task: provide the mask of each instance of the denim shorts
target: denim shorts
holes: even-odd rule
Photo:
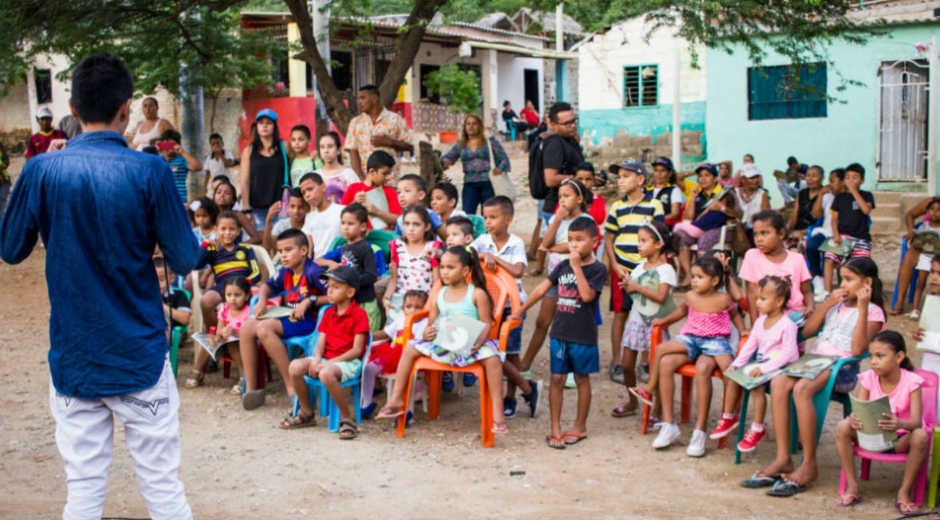
[[[699,356],[703,354],[710,357],[715,357],[721,355],[728,355],[733,357],[735,353],[730,344],[727,337],[704,337],[689,335],[679,335],[672,338],[686,347],[688,358],[694,362]]]
[[[523,326],[521,325],[509,332],[505,353],[508,355],[516,355],[521,353],[522,347],[522,332]],[[504,321],[511,313],[511,309],[507,307],[504,311],[503,316]],[[522,314],[522,320],[523,324],[527,314]]]
[[[855,362],[844,364],[837,373],[835,383],[833,387],[833,391],[839,393],[849,393],[855,388],[857,381],[857,377],[860,371],[859,363]]]
[[[599,372],[599,349],[597,345],[584,345],[551,338],[550,343],[550,370],[553,375],[564,375],[570,373],[581,376]]]

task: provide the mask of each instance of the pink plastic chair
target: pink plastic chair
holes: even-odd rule
[[[914,372],[925,380],[922,389],[922,410],[923,426],[929,437],[927,442],[928,450],[932,443],[932,435],[937,422],[937,408],[936,404],[938,391],[938,374],[917,368]],[[869,480],[871,462],[875,461],[888,463],[903,464],[907,462],[907,453],[896,454],[869,452],[855,445],[854,450],[854,455],[862,459],[860,477],[864,481]],[[919,506],[923,505],[927,482],[927,476],[930,459],[930,454],[928,453],[914,485],[914,503]],[[844,471],[840,471],[839,494],[844,493],[846,488],[846,479]]]

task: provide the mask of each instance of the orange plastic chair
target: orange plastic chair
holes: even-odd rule
[[[402,439],[405,434],[406,421],[416,374],[420,371],[425,371],[425,383],[428,389],[428,418],[434,420],[439,418],[443,372],[469,372],[477,376],[480,389],[481,434],[483,447],[493,447],[495,439],[493,432],[492,396],[489,391],[484,370],[480,363],[475,363],[465,367],[455,367],[437,362],[427,357],[420,357],[415,361],[409,376],[404,396],[403,414],[397,421],[397,436]],[[484,270],[487,284],[486,290],[493,299],[493,315],[494,322],[489,339],[498,340],[499,350],[504,353],[510,331],[522,325],[521,320],[514,319],[503,322],[502,316],[508,300],[513,313],[517,312],[521,307],[520,295],[514,278],[501,268],[495,272]],[[403,339],[404,344],[411,340],[411,324],[427,317],[430,311],[423,310],[407,317],[404,324]]]
[[[679,368],[676,372],[681,378],[680,423],[689,423],[691,420],[692,392],[695,374],[695,363],[688,363]],[[662,328],[655,325],[652,329],[650,352],[649,356],[651,360],[655,358],[655,351],[662,341]],[[645,435],[649,428],[651,406],[644,404],[641,427],[641,433]],[[712,372],[712,376],[723,381],[723,372],[717,368]],[[740,339],[736,353],[743,346],[749,335],[743,334]],[[719,440],[718,448],[728,447],[728,437]],[[740,408],[740,401],[735,408]]]

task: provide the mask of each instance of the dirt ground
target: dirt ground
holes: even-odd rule
[[[392,423],[364,421],[359,439],[344,443],[321,427],[285,433],[277,428],[287,402],[281,381],[272,382],[267,406],[249,413],[227,391],[233,382],[223,380],[221,373],[208,374],[205,387],[186,391],[181,384],[192,363],[193,351],[187,344],[180,353],[181,432],[183,453],[180,474],[197,519],[259,518],[475,518],[479,517],[696,518],[804,518],[809,515],[827,518],[885,518],[898,516],[892,506],[902,468],[876,465],[871,482],[862,484],[866,502],[849,512],[835,507],[839,472],[832,433],[839,412],[830,410],[821,443],[820,480],[805,493],[790,499],[775,499],[737,485],[773,457],[773,436],[736,466],[730,450],[718,451],[710,440],[706,457],[694,460],[684,454],[692,425],[682,425],[681,443],[660,453],[651,448],[652,435],[640,436],[639,418],[615,419],[608,412],[625,398],[625,390],[600,373],[592,378],[593,400],[588,440],[561,452],[546,448],[544,438],[548,431],[547,395],[536,418],[518,417],[509,421],[510,435],[498,436],[494,449],[481,448],[476,387],[460,396],[445,393],[440,420],[429,422],[421,411],[403,439],[396,438]],[[15,266],[0,264],[0,480],[0,519],[47,519],[59,517],[66,497],[63,467],[54,441],[54,422],[48,407],[49,369],[47,365],[49,304],[43,275],[45,251],[38,247],[27,261]],[[105,517],[148,517],[123,440],[123,430],[118,426]],[[886,280],[894,280],[898,251],[897,238],[876,242],[876,252]],[[528,240],[536,214],[532,200],[519,200],[513,231]],[[601,334],[602,367],[610,360],[609,314],[605,314]],[[569,426],[574,419],[575,393],[565,391],[564,421]],[[548,379],[548,356],[543,350],[533,367],[536,378]],[[904,318],[891,318],[889,325],[909,333],[913,323]],[[720,391],[715,391],[709,425],[713,428],[719,412]],[[536,320],[531,314],[524,327],[525,342],[530,337]],[[515,152],[512,163],[524,170],[525,156]],[[530,290],[539,280],[527,277],[524,284]],[[14,162],[13,173],[21,169],[22,159]]]

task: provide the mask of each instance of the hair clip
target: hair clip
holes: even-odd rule
[[[194,213],[200,209],[202,208],[202,206],[201,201],[197,199],[197,200],[192,201],[189,205],[189,209]]]

